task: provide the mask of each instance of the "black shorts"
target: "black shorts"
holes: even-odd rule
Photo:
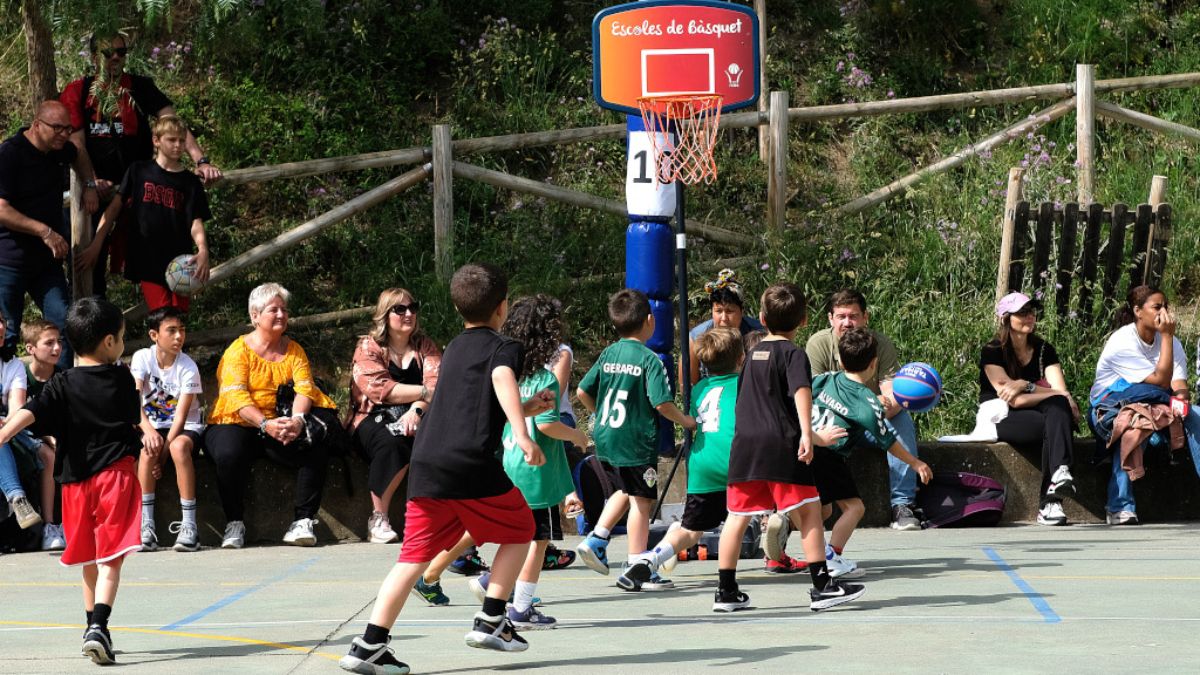
[[[613,467],[603,460],[600,460],[601,464],[613,485],[614,489],[625,492],[628,496],[652,499],[658,499],[658,481],[657,466],[653,464],[621,467]]]
[[[562,540],[563,532],[559,506],[555,505],[550,507],[531,508],[533,514],[535,526],[534,541],[551,540]]]
[[[860,498],[859,492],[847,462],[842,457],[832,450],[819,446],[814,446],[814,457],[811,465],[822,505],[829,504],[837,501]]]
[[[684,511],[681,523],[682,527],[688,530],[700,532],[715,529],[725,520],[728,514],[727,510],[726,491],[695,494],[687,493]]]
[[[201,447],[201,434],[195,431],[184,429],[179,435],[189,438],[192,442],[193,446],[192,451],[194,456]],[[165,428],[156,428],[162,437],[165,443],[167,437],[170,431],[169,427]]]

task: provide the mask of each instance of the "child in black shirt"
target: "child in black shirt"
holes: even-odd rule
[[[398,561],[382,585],[364,635],[354,639],[349,653],[339,661],[343,669],[370,675],[384,673],[399,675],[409,672],[408,666],[395,658],[388,646],[389,632],[414,586],[435,555],[454,546],[466,531],[476,543],[499,543],[481,612],[475,615],[473,630],[466,635],[467,646],[505,651],[523,651],[529,647],[506,616],[505,607],[535,532],[533,515],[523,496],[507,476],[499,457],[504,423],[511,423],[514,439],[530,465],[541,466],[546,458],[528,433],[524,418],[545,411],[557,403],[549,390],[542,390],[523,405],[515,374],[522,371],[522,344],[497,333],[507,316],[507,280],[503,272],[488,264],[468,264],[458,270],[451,279],[451,298],[465,322],[465,330],[447,346],[442,359],[439,382],[412,451],[404,541]]]
[[[140,402],[129,370],[114,364],[124,351],[124,322],[120,309],[103,299],[92,297],[79,300],[68,309],[65,333],[79,357],[79,366],[55,375],[25,407],[11,416],[0,431],[0,444],[9,442],[18,432],[32,425],[35,434],[53,436],[56,440],[55,478],[62,484],[62,514],[67,546],[59,562],[67,566],[82,565],[87,630],[84,636],[83,653],[100,665],[116,662],[107,625],[119,583],[124,556],[140,548],[140,491],[134,463],[143,446],[138,427],[141,417]],[[145,452],[154,458],[161,449],[161,438],[154,448],[148,440]]]

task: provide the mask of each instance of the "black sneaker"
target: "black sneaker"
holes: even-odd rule
[[[833,579],[829,583],[824,590],[810,589],[810,609],[814,612],[825,610],[854,600],[862,596],[866,590],[865,586],[861,584],[846,583]]]
[[[486,564],[476,550],[472,550],[455,559],[447,569],[451,572],[465,576],[474,576],[490,570],[489,566]]]
[[[616,585],[626,591],[634,592],[642,590],[642,585],[650,581],[654,574],[654,571],[646,561],[640,561],[625,569],[625,570],[616,580]]]
[[[111,638],[108,631],[93,623],[85,633],[82,648],[83,655],[87,656],[95,663],[101,665],[107,665],[115,663],[115,655],[112,649]]]
[[[466,644],[470,647],[508,652],[520,652],[528,649],[528,642],[520,636],[507,616],[491,617],[479,611],[475,616],[472,630],[465,637]]]
[[[713,612],[732,612],[750,607],[750,600],[748,595],[744,592],[718,588],[715,594],[713,606]]]
[[[892,507],[892,519],[891,528],[900,531],[918,531],[922,529],[921,522],[916,516],[912,504],[900,504]]]
[[[352,640],[350,652],[339,661],[339,665],[342,669],[364,675],[406,675],[411,672],[408,665],[396,659],[387,643],[377,644],[366,643],[361,637],[356,637]]]

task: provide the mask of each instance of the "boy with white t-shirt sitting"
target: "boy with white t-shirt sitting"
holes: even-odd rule
[[[194,361],[182,351],[186,335],[184,315],[177,307],[165,306],[153,311],[148,318],[149,336],[154,345],[137,351],[132,358],[130,369],[141,395],[143,422],[148,421],[163,438],[175,465],[183,520],[171,524],[170,530],[178,535],[173,548],[177,551],[196,551],[200,549],[196,521],[195,474],[193,462],[193,453],[203,429],[200,404],[201,382],[199,371]],[[161,463],[167,453],[161,453],[154,459],[143,453],[138,468],[138,476],[142,491],[142,511],[141,534],[143,550],[152,551],[158,548],[154,516],[156,482],[161,476]]]
[[[51,378],[62,370],[57,364],[61,354],[63,338],[59,327],[43,318],[36,318],[22,323],[21,334],[29,360],[24,364],[27,382],[27,401],[35,398]],[[56,488],[54,479],[55,441],[51,436],[36,438],[26,430],[15,437],[13,443],[27,453],[36,453],[39,463],[43,466],[40,478],[41,500],[41,512],[44,522],[42,550],[64,550],[66,543],[62,526],[56,517]]]

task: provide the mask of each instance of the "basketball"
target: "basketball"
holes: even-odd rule
[[[937,370],[928,364],[920,362],[913,362],[904,365],[899,369],[893,381],[893,394],[896,402],[908,411],[914,413],[927,412],[935,407],[939,401],[942,390],[942,380]]]
[[[165,278],[168,288],[175,293],[186,296],[191,294],[199,285],[194,276],[193,256],[189,254],[184,254],[176,257],[170,261],[165,272]]]

